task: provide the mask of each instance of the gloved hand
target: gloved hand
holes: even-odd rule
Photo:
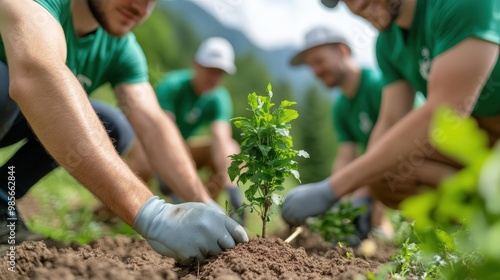
[[[298,186],[292,190],[286,195],[284,200],[281,214],[283,218],[288,224],[296,226],[300,225],[309,217],[320,215],[330,209],[338,200],[336,196],[333,192],[328,178],[326,180],[316,183],[312,183]]]
[[[360,214],[353,222],[355,226],[356,230],[356,235],[361,241],[367,238],[370,231],[372,227],[372,219],[373,205],[371,197],[367,196],[358,196],[351,198],[353,208],[365,207],[367,210]]]
[[[195,260],[200,261],[204,261],[205,257],[219,254],[222,250],[232,248],[238,243],[244,242],[248,241],[248,237],[244,229],[235,221],[202,203],[169,204],[155,196],[149,199],[141,208],[133,224],[133,228],[144,237],[154,250],[163,255],[173,258],[182,263],[188,263]]]
[[[228,187],[226,189],[229,199],[229,201],[233,209],[232,214],[231,212],[230,216],[237,221],[242,225],[245,225],[246,219],[245,213],[244,211],[239,215],[237,215],[236,210],[239,208],[243,205],[243,201],[242,196],[240,189],[236,186]]]
[[[212,200],[210,200],[206,205],[219,212],[220,213],[221,213],[225,215],[226,213],[224,209],[224,208],[221,207],[216,201]]]

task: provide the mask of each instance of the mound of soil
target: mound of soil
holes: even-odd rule
[[[234,279],[342,279],[342,275],[347,272],[356,272],[363,273],[370,270],[374,270],[381,264],[377,262],[371,262],[358,258],[348,258],[340,256],[334,253],[322,257],[318,256],[309,256],[303,248],[294,248],[279,239],[269,238],[271,239],[260,239],[252,240],[247,243],[238,245],[235,249],[224,252],[216,258],[211,260],[201,268],[199,275],[201,279],[220,279],[217,277],[222,277],[230,276]]]
[[[42,241],[38,242],[25,242],[16,248],[16,272],[8,271],[7,256],[3,257],[0,266],[0,279],[125,279],[222,279],[353,279],[356,274],[364,274],[368,271],[375,271],[384,261],[356,257],[352,249],[342,248],[331,248],[307,252],[305,248],[295,248],[279,239],[273,238],[251,240],[208,260],[202,265],[178,266],[173,259],[164,257],[158,254],[142,239],[117,236],[113,238],[104,238],[90,245],[76,246],[63,248],[51,246]],[[345,250],[349,250],[353,253],[353,257],[346,257]],[[307,234],[301,237],[309,240]]]

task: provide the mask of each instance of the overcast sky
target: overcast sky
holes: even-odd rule
[[[323,25],[329,25],[343,32],[347,37],[354,52],[355,58],[358,62],[364,65],[375,65],[374,50],[374,43],[376,36],[376,32],[374,28],[363,20],[351,14],[341,2],[336,9],[328,9],[322,6],[319,0],[190,0],[203,7],[210,12],[224,24],[238,28],[244,32],[257,45],[262,48],[277,48],[289,45],[300,47],[305,32],[314,26]]]

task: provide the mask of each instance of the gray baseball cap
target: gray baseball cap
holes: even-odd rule
[[[309,50],[315,47],[325,45],[336,44],[343,43],[349,47],[347,40],[344,35],[340,31],[325,27],[321,26],[312,29],[305,34],[304,46],[303,46],[301,51],[294,55],[290,61],[290,64],[294,66],[300,65],[304,63],[304,53]]]
[[[322,4],[329,8],[333,8],[337,6],[337,5],[340,0],[321,0]]]

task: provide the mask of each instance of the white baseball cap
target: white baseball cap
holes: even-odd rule
[[[304,53],[309,50],[315,47],[324,45],[337,44],[342,43],[349,47],[347,40],[341,31],[335,30],[331,28],[320,26],[321,27],[316,27],[308,31],[305,35],[304,45],[301,51],[299,51],[296,55],[291,58],[290,64],[294,66],[300,65],[304,63]]]
[[[195,59],[196,63],[204,67],[221,69],[222,70],[229,74],[233,74],[236,73],[236,67],[234,63],[235,56],[233,48],[229,41],[223,38],[219,37],[211,37],[202,42],[196,54]]]
[[[329,8],[333,8],[336,7],[339,1],[340,0],[321,0],[321,1],[325,6]]]

